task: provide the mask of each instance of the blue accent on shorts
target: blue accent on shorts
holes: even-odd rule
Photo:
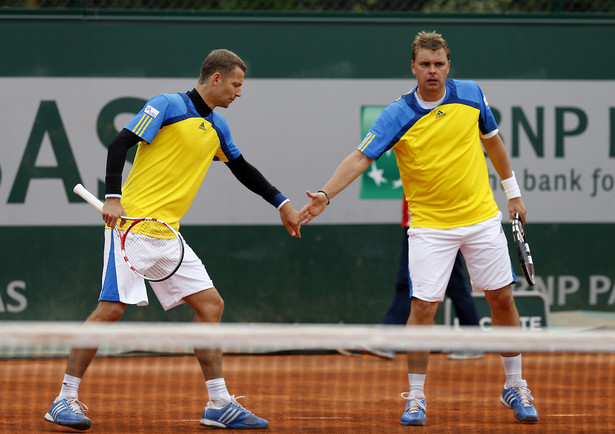
[[[115,239],[112,232],[109,254],[105,276],[99,299],[99,301],[120,301],[117,280],[115,259],[114,250],[114,243]]]

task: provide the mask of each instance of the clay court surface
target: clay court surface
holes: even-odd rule
[[[244,406],[271,423],[266,433],[422,433],[477,432],[506,433],[530,432],[541,433],[615,433],[615,354],[547,354],[524,355],[524,373],[534,396],[541,421],[527,426],[516,422],[511,411],[500,405],[499,398],[504,379],[499,355],[490,354],[479,360],[450,360],[443,354],[432,354],[427,380],[427,427],[404,427],[398,422],[406,404],[399,394],[407,389],[407,373],[405,356],[400,354],[392,361],[366,355],[352,357],[335,354],[298,355],[228,355],[224,357],[226,382],[232,394],[247,396],[239,400]],[[107,357],[95,359],[86,375],[80,391],[80,399],[91,409],[87,414],[93,421],[92,433],[181,433],[210,431],[198,423],[207,395],[196,358],[188,356],[159,356],[155,357]],[[59,390],[66,359],[0,359],[0,433],[30,433],[80,432],[45,422],[43,417]]]

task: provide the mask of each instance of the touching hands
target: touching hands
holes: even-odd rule
[[[322,192],[313,193],[308,190],[306,192],[307,196],[311,199],[299,212],[299,217],[301,224],[306,225],[314,218],[321,214],[329,203],[327,196]]]
[[[279,211],[281,220],[290,235],[294,237],[301,238],[300,230],[301,226],[299,215],[292,205],[288,202],[282,206]]]

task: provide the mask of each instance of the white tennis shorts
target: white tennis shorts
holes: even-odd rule
[[[114,229],[105,229],[104,256],[104,261],[102,279],[102,288],[99,299],[101,301],[117,301],[127,304],[135,304],[139,306],[144,306],[149,304],[146,288],[145,281],[130,269],[125,261],[121,250],[119,237]],[[202,262],[196,254],[184,240],[185,251],[183,261],[176,273],[166,280],[159,282],[149,282],[162,307],[167,310],[184,303],[183,298],[214,286]]]
[[[413,228],[408,229],[409,241],[409,271],[412,284],[412,296],[428,302],[443,301],[457,252],[459,248],[464,256],[473,291],[497,290],[516,281],[509,256],[506,237],[501,224],[502,216],[500,211],[495,217],[473,225],[450,229]]]

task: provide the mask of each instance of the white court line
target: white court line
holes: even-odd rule
[[[288,419],[307,420],[337,420],[341,419],[350,420],[355,419],[351,417],[288,417]]]
[[[593,414],[552,414],[554,415],[549,415],[547,416],[554,417],[590,417],[595,415]]]

